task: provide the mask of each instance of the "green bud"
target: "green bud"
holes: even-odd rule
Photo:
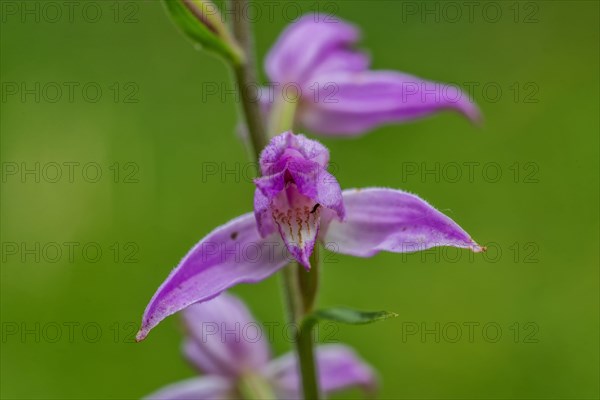
[[[219,54],[234,65],[239,65],[243,63],[245,58],[243,52],[224,23],[218,8],[210,0],[163,0],[168,12],[178,27],[198,46]]]

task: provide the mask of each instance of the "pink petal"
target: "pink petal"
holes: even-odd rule
[[[300,18],[285,29],[267,55],[265,65],[266,71],[271,81],[282,84],[290,82],[296,83],[302,86],[303,82],[310,76],[319,65],[327,60],[329,55],[354,44],[359,40],[360,34],[357,28],[350,24],[334,18],[328,15],[310,14]]]
[[[425,117],[444,110],[451,110],[459,112],[474,122],[479,121],[481,117],[477,106],[470,100],[469,96],[454,85],[439,83],[392,71],[365,71],[361,72],[343,71],[337,71],[326,74],[319,75],[314,83],[319,90],[316,95],[303,97],[304,106],[299,117],[302,125],[320,134],[350,136],[364,134],[380,125],[406,122]]]
[[[254,215],[249,213],[235,219],[216,229],[200,241],[183,259],[162,284],[149,303],[143,315],[142,326],[137,336],[138,341],[143,340],[152,328],[165,318],[195,303],[210,300],[232,286],[242,283],[254,283],[265,279],[288,263],[287,254],[279,235],[272,235],[263,239],[258,232]]]
[[[184,345],[184,352],[188,359],[201,370],[206,373],[236,377],[247,371],[252,371],[264,367],[270,359],[270,353],[268,344],[262,328],[256,321],[243,302],[231,295],[225,293],[207,302],[193,304],[182,312],[184,320],[189,336]]]
[[[448,246],[470,249],[476,253],[485,250],[470,238],[467,233],[451,219],[415,195],[398,190],[379,188],[344,190],[343,195],[346,212],[346,219],[343,223],[332,217],[328,227],[322,227],[321,239],[334,251],[360,257],[370,257],[382,250],[399,253],[419,251],[438,246]]]
[[[200,399],[209,400],[216,400],[231,399],[235,398],[235,390],[232,382],[224,378],[215,376],[206,376],[202,377],[192,378],[171,384],[145,397],[146,400],[196,400]]]
[[[349,347],[342,345],[323,345],[316,348],[316,360],[320,389],[326,394],[353,387],[359,387],[372,395],[377,389],[377,380],[376,375],[372,368],[365,362]],[[300,376],[295,355],[290,352],[270,363],[265,372],[272,382],[278,393],[280,398],[301,398],[302,393]]]

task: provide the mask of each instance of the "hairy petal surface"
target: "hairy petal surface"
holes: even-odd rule
[[[203,377],[193,378],[171,384],[145,397],[146,400],[197,400],[199,399],[212,400],[235,399],[235,390],[232,382],[224,378],[216,376],[205,376]]]
[[[341,253],[361,257],[370,257],[382,250],[399,253],[419,251],[438,246],[448,246],[470,249],[475,252],[484,251],[458,224],[417,196],[403,191],[381,188],[344,190],[343,195],[346,211],[346,220],[341,222],[333,218],[327,227],[322,230],[321,238],[331,250]]]
[[[323,167],[315,162],[302,159],[296,159],[289,162],[281,172],[255,179],[255,183],[260,194],[255,193],[255,198],[254,202],[257,221],[261,226],[259,215],[264,208],[269,206],[273,200],[280,196],[283,191],[289,189],[290,185],[294,185],[299,193],[312,201],[313,205],[317,203],[321,206],[334,210],[340,219],[343,219],[345,212],[341,192],[341,188],[336,178]]]
[[[189,360],[202,371],[206,373],[236,377],[247,371],[252,372],[265,366],[270,359],[270,353],[266,338],[262,334],[262,329],[243,302],[231,295],[225,293],[207,302],[193,304],[182,312],[184,321],[189,337],[184,346],[184,353]]]
[[[313,161],[323,167],[326,167],[329,161],[329,152],[327,148],[317,141],[306,138],[304,135],[297,135],[287,131],[273,137],[261,153],[260,158],[260,164],[262,175],[270,175],[284,171],[289,163],[301,160]]]
[[[342,345],[323,345],[316,348],[316,359],[318,375],[321,390],[326,394],[353,387],[359,387],[372,394],[377,390],[377,380],[376,375],[372,368],[365,362],[349,347]],[[302,388],[296,358],[293,353],[288,353],[269,364],[266,370],[266,374],[272,382],[280,398],[292,399],[302,399]]]
[[[350,24],[334,18],[328,15],[318,14],[309,14],[300,18],[285,29],[267,55],[265,63],[266,72],[271,81],[281,83],[292,82],[302,86],[305,81],[321,63],[326,62],[332,54],[339,58],[339,51],[351,46],[359,40],[360,34],[357,28]]]
[[[239,217],[216,229],[204,238],[189,252],[161,285],[146,308],[142,320],[142,326],[137,336],[137,340],[143,340],[151,329],[165,318],[195,303],[210,300],[232,286],[242,283],[254,283],[265,279],[288,263],[287,253],[279,236],[275,234],[262,239],[257,229],[255,217],[251,212]]]
[[[443,110],[457,111],[473,121],[479,121],[480,115],[477,107],[469,98],[469,96],[454,85],[428,81],[409,75],[391,71],[367,71],[359,72],[338,71],[320,75],[315,82],[318,91],[316,95],[305,97],[300,117],[303,126],[322,134],[350,136],[363,134],[380,125],[392,123],[400,123],[428,116]]]

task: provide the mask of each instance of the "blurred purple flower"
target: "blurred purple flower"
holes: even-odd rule
[[[458,86],[424,80],[404,73],[384,70],[369,70],[370,59],[367,55],[352,48],[360,40],[360,32],[356,27],[342,20],[319,14],[309,14],[300,18],[285,29],[266,57],[265,68],[272,85],[270,89],[260,91],[260,100],[265,110],[273,109],[272,117],[281,118],[281,109],[285,107],[285,102],[296,102],[295,126],[302,125],[318,134],[345,136],[361,135],[380,125],[405,122],[431,115],[442,110],[455,110],[476,123],[481,117],[477,107]]]
[[[183,312],[184,322],[188,335],[183,345],[183,353],[190,363],[206,375],[189,379],[169,385],[148,396],[147,399],[181,400],[188,399],[225,399],[240,398],[245,386],[250,385],[263,396],[272,395],[279,399],[301,399],[302,390],[294,354],[290,353],[272,361],[268,344],[263,329],[255,320],[244,304],[237,298],[228,294],[224,294],[208,302],[192,305]],[[358,386],[370,393],[376,390],[376,377],[372,368],[358,357],[351,348],[341,345],[325,345],[316,347],[316,357],[319,381],[324,394],[351,387]]]
[[[262,281],[295,259],[309,269],[309,259],[316,240],[324,242],[330,250],[359,257],[370,257],[381,251],[400,253],[419,251],[438,246],[448,246],[470,249],[475,252],[484,251],[459,225],[417,196],[398,190],[383,188],[357,189],[342,191],[337,181],[326,169],[329,159],[329,152],[324,146],[301,135],[286,132],[273,138],[261,154],[260,163],[263,176],[255,180],[254,213],[247,213],[216,229],[201,240],[183,259],[158,289],[145,310],[137,340],[143,340],[151,329],[166,317],[195,303],[209,300],[234,285]]]

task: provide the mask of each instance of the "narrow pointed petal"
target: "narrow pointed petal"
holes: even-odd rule
[[[351,136],[363,134],[380,125],[405,122],[425,117],[444,110],[458,111],[473,122],[478,122],[481,117],[477,106],[472,102],[467,94],[454,85],[428,81],[412,76],[391,71],[371,71],[357,72],[339,71],[320,75],[314,83],[320,89],[315,96],[305,97],[300,117],[302,125],[320,134]]]
[[[323,345],[316,348],[316,359],[318,375],[321,390],[326,394],[353,387],[359,387],[369,394],[373,394],[377,388],[377,380],[376,375],[372,368],[365,362],[349,347],[342,345]],[[280,398],[292,399],[298,399],[302,397],[301,383],[295,354],[288,353],[270,363],[266,371],[267,376],[272,382]]]
[[[415,195],[398,190],[379,188],[344,190],[343,195],[346,211],[346,219],[343,223],[333,218],[327,227],[323,227],[321,239],[334,251],[360,257],[370,257],[382,250],[399,253],[419,251],[438,246],[449,246],[470,249],[476,253],[485,250],[470,238],[467,233],[451,219]]]
[[[224,378],[215,376],[203,376],[205,377],[193,378],[171,384],[145,397],[144,400],[196,400],[200,399],[211,400],[216,400],[231,399],[235,398],[235,390],[232,382]]]
[[[236,377],[246,372],[252,372],[265,366],[271,358],[267,340],[263,333],[262,327],[258,324],[245,305],[237,297],[224,293],[208,302],[193,304],[182,312],[184,321],[189,337],[184,346],[184,353],[188,359],[202,371],[206,373]]]
[[[324,14],[310,14],[302,17],[286,28],[267,55],[265,65],[267,74],[272,82],[284,83],[293,82],[301,85],[313,72],[320,64],[327,60],[330,54],[349,47],[359,40],[360,34],[357,28],[348,23]]]
[[[232,286],[242,283],[254,283],[265,279],[288,263],[287,254],[278,235],[272,235],[263,239],[258,232],[254,215],[249,212],[216,229],[200,241],[183,259],[162,284],[149,303],[142,318],[142,326],[137,336],[137,340],[143,340],[151,329],[165,318],[195,303],[210,300]]]

